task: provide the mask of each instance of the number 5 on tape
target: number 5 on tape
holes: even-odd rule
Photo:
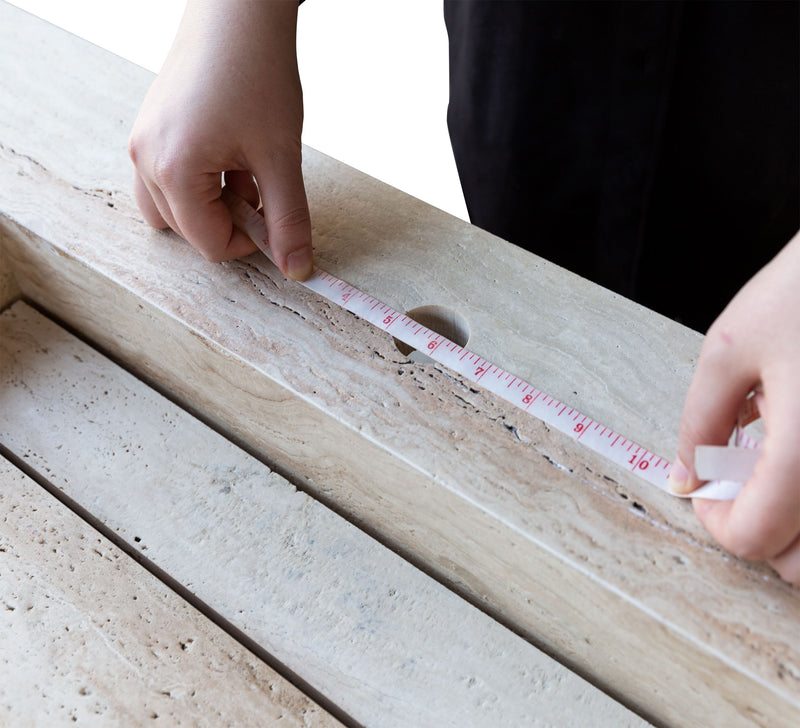
[[[663,491],[670,492],[668,486],[669,462],[515,376],[325,271],[315,268],[310,278],[303,282],[304,286],[387,332],[391,329],[391,335],[416,350],[425,351],[430,358],[502,398],[516,407],[536,417],[568,436],[579,441],[617,464],[636,473]],[[264,218],[242,198],[225,187],[223,197],[230,210],[235,225],[244,231],[264,254],[272,261]],[[688,496],[722,500],[733,499],[741,487],[741,483],[728,480],[719,480],[712,474],[712,480]],[[712,463],[709,472],[713,472],[716,465]]]

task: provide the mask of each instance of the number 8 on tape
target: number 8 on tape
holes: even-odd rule
[[[669,462],[515,376],[325,271],[315,268],[311,276],[302,285],[362,318],[416,350],[425,351],[430,358],[491,392],[621,466],[637,474],[663,491],[670,492],[668,486]],[[244,231],[264,254],[271,260],[264,218],[242,198],[225,187],[223,197],[230,210],[235,225]],[[729,480],[713,480],[685,497],[697,497],[720,500],[729,500],[735,497],[742,483]],[[756,442],[751,441],[749,449],[755,453]]]

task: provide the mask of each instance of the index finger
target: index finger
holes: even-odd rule
[[[741,406],[757,382],[757,378],[746,358],[737,355],[733,344],[726,340],[724,332],[715,331],[712,327],[703,345],[694,376],[687,392],[678,432],[678,455],[670,476],[670,487],[676,493],[687,494],[701,485],[694,469],[694,453],[697,445],[725,445],[734,429]]]

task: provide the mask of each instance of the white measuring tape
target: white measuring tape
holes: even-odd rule
[[[668,486],[669,462],[499,367],[336,277],[315,267],[312,275],[302,285],[371,323],[414,349],[425,353],[432,359],[500,397],[626,469],[635,473],[665,492],[671,493]],[[711,481],[686,496],[720,500],[733,500],[749,476],[758,454],[758,442],[737,431],[738,443],[744,447],[704,447],[705,458],[698,458],[702,471],[698,475]],[[223,197],[230,210],[235,225],[245,232],[271,261],[265,221],[261,215],[241,197],[225,187]]]

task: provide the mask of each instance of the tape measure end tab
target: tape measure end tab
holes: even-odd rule
[[[744,483],[752,477],[760,452],[758,449],[746,447],[710,446],[705,445],[695,447],[695,470],[699,478],[703,480],[726,480]]]

